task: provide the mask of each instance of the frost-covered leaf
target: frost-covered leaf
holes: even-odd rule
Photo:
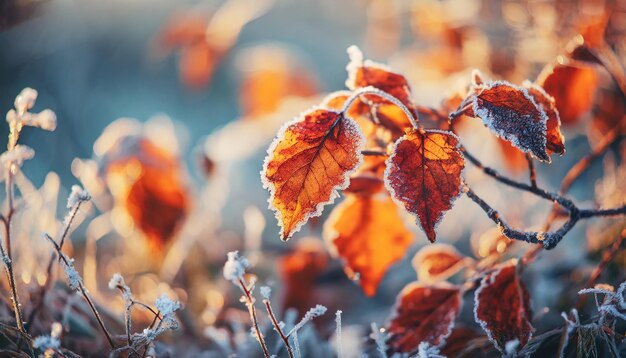
[[[355,46],[351,46],[348,50],[350,62],[347,66],[348,76],[346,83],[347,89],[354,90],[370,86],[374,87],[383,91],[394,97],[404,104],[407,108],[415,114],[415,106],[411,99],[411,90],[407,80],[403,75],[393,71],[387,66],[368,60],[364,60],[362,52]],[[379,96],[371,95],[364,95],[360,97],[365,103],[374,108],[374,112],[376,118],[383,126],[401,133],[407,129],[412,128],[412,124],[401,109]]]
[[[481,118],[484,124],[499,137],[505,139],[524,152],[530,153],[542,161],[551,162],[546,150],[546,123],[548,119],[547,115],[536,103],[526,89],[501,81],[495,81],[482,86],[469,96],[472,100],[472,111],[475,116]]]
[[[389,267],[404,256],[413,239],[412,233],[407,229],[395,203],[387,196],[350,195],[340,204],[336,206],[324,226],[324,239],[333,247],[336,254],[344,259],[349,270],[359,274],[360,278],[359,283],[368,296],[374,295],[380,282]]]
[[[515,340],[519,340],[519,348],[523,347],[530,339],[534,330],[531,321],[532,317],[528,292],[525,286],[518,276],[518,267],[516,263],[510,261],[484,276],[479,287],[475,293],[475,303],[474,312],[476,321],[480,324],[496,347],[500,352],[505,353],[506,343]]]
[[[445,283],[440,283],[433,285],[426,285],[418,283],[413,283],[406,286],[399,295],[391,320],[388,326],[389,337],[388,344],[392,351],[409,353],[417,350],[421,342],[425,342],[435,347],[441,346],[450,334],[456,318],[460,311],[462,303],[462,293],[458,287]]]
[[[427,282],[434,282],[444,280],[450,277],[465,267],[469,260],[456,250],[453,246],[446,244],[436,244],[422,247],[416,254],[412,261],[413,266],[417,273],[419,281]]]
[[[564,64],[546,67],[538,77],[536,83],[555,99],[555,104],[559,113],[560,119],[563,124],[574,124],[586,113],[590,110],[594,99],[594,94],[597,88],[598,76],[596,72],[593,68]]]
[[[464,167],[464,158],[458,147],[460,139],[450,132],[432,130],[428,131],[420,130],[411,130],[397,141],[392,154],[387,161],[387,168],[385,172],[385,184],[395,201],[401,204],[409,212],[416,215],[421,226],[430,241],[434,242],[436,238],[435,229],[444,212],[450,210],[454,201],[460,193],[461,187],[461,173]]]
[[[555,101],[553,97],[546,93],[544,89],[538,85],[524,80],[523,86],[535,101],[543,110],[547,114],[546,130],[547,128],[546,139],[546,146],[548,153],[553,152],[562,155],[565,153],[564,138],[560,130],[561,123],[559,113],[556,107]]]
[[[339,112],[316,108],[308,111],[295,120],[288,123],[280,130],[277,137],[268,150],[262,174],[263,185],[270,191],[270,208],[275,211],[281,230],[281,239],[286,241],[310,218],[320,215],[324,205],[332,203],[337,196],[337,190],[345,189],[349,183],[349,177],[362,161],[361,150],[363,146],[363,138],[357,123]]]

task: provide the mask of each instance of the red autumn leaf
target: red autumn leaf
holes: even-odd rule
[[[537,78],[536,83],[555,99],[555,104],[561,120],[562,124],[574,124],[586,113],[591,109],[593,102],[598,80],[597,74],[593,68],[578,66],[567,64],[560,64],[555,66],[547,66]]]
[[[179,228],[189,208],[189,198],[184,182],[180,163],[174,155],[158,147],[146,138],[126,137],[121,139],[118,145],[112,147],[104,156],[106,178],[110,184],[116,203],[122,206],[132,219],[135,226],[141,230],[147,238],[151,248],[160,253]]]
[[[336,254],[344,259],[350,272],[358,273],[360,278],[359,283],[368,296],[374,295],[380,282],[389,267],[404,256],[413,239],[412,233],[406,229],[404,221],[399,212],[397,207],[389,197],[381,196],[349,195],[343,202],[335,207],[324,226],[324,237],[328,244],[332,246]]]
[[[269,148],[262,173],[263,184],[270,192],[270,208],[275,211],[281,230],[281,239],[285,241],[309,219],[320,215],[324,205],[332,203],[337,196],[337,190],[345,189],[349,183],[349,177],[361,162],[361,151],[364,141],[357,123],[342,113],[317,108],[309,111],[285,125]]]
[[[468,263],[468,259],[457,251],[453,246],[446,244],[436,244],[423,247],[417,252],[412,261],[413,266],[417,273],[419,281],[430,283],[447,279],[465,267]]]
[[[546,136],[546,146],[548,153],[553,152],[562,155],[565,153],[564,138],[560,130],[561,123],[559,113],[556,107],[555,101],[553,97],[546,93],[544,89],[538,85],[524,80],[523,87],[527,89],[529,94],[542,109],[546,113],[547,117],[546,127],[547,131]]]
[[[527,90],[509,83],[498,81],[494,81],[478,88],[467,98],[472,100],[471,110],[473,115],[481,119],[488,128],[498,136],[510,142],[522,151],[533,155],[543,161],[550,162],[550,158],[547,153],[546,148],[547,115],[538,105],[529,94]]]
[[[504,353],[506,343],[515,340],[519,340],[519,349],[527,344],[531,337],[534,329],[531,324],[531,316],[530,301],[527,289],[518,276],[518,266],[513,262],[502,266],[484,276],[479,287],[475,293],[475,319],[487,333],[489,338],[500,352]]]
[[[392,318],[388,326],[389,339],[387,343],[392,351],[410,353],[416,350],[421,342],[426,342],[435,347],[442,346],[451,332],[462,305],[462,293],[459,288],[447,283],[440,283],[433,285],[426,285],[418,283],[413,283],[406,286],[399,295]]]
[[[434,130],[427,131],[421,130],[411,130],[396,142],[393,153],[387,161],[387,169],[385,173],[385,179],[386,185],[393,198],[411,213],[417,215],[418,221],[430,241],[434,242],[436,238],[435,229],[444,212],[450,210],[453,202],[460,195],[461,185],[461,173],[464,167],[464,158],[458,147],[459,139],[453,133]]]
[[[494,350],[493,346],[486,338],[482,332],[468,327],[460,326],[455,326],[450,334],[447,338],[445,344],[441,349],[440,353],[446,357],[465,358],[490,356],[489,353]]]

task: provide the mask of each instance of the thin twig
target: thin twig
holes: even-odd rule
[[[364,156],[388,156],[388,154],[387,153],[383,151],[369,150],[362,150],[361,153]]]
[[[626,238],[626,230],[623,230],[620,235],[618,239],[614,241],[609,250],[604,252],[602,259],[596,267],[592,273],[584,288],[591,288],[595,286],[598,280],[605,269],[611,261],[613,261],[617,254],[620,250],[622,244]],[[575,308],[580,311],[584,305],[586,300],[587,295],[579,295],[579,299]]]
[[[80,279],[77,286],[78,290],[82,295],[90,307],[95,316],[97,321],[107,340],[111,348],[111,349],[115,349],[115,345],[108,330],[104,324],[100,315],[93,301],[84,287]],[[71,266],[71,263],[66,256],[62,253],[61,248],[48,234],[43,235],[51,242],[54,248],[59,256],[61,261],[67,266]]]
[[[290,358],[294,358],[294,355],[287,336],[286,337],[284,333],[277,320],[271,307],[270,301],[268,299],[264,299],[263,302],[264,303],[269,316],[273,326],[278,333],[286,348]]]
[[[251,294],[244,281],[240,279],[239,282],[241,288],[245,295],[246,305],[248,309],[257,338],[260,344],[264,354],[266,358],[269,358],[270,356],[269,352],[266,346],[265,341],[260,330],[256,313],[256,310],[254,304],[254,299]]]
[[[29,315],[27,322],[28,331],[30,330],[33,322],[37,314],[39,309],[42,307],[45,300],[45,297],[50,286],[52,279],[52,271],[56,257],[56,253],[52,253],[52,254],[48,263],[46,273],[46,280],[43,286],[40,287],[39,293],[38,302]],[[78,201],[76,205],[72,209],[69,214],[64,227],[61,234],[59,242],[59,247],[62,249],[66,237],[69,232],[71,225],[77,214],[83,201]]]
[[[545,249],[553,249],[575,225],[581,219],[600,216],[604,216],[621,215],[626,214],[626,205],[618,208],[599,210],[581,210],[574,206],[571,209],[569,218],[558,230],[546,232],[528,231],[522,231],[514,229],[505,221],[501,217],[499,213],[488,204],[465,184],[464,191],[469,198],[479,205],[491,220],[498,224],[503,235],[509,238],[536,244],[541,243]]]

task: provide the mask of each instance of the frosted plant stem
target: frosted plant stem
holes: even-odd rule
[[[11,251],[11,222],[14,214],[13,193],[13,175],[12,171],[13,163],[9,163],[6,176],[6,187],[7,205],[8,207],[6,216],[1,217],[4,225],[5,232],[4,239],[4,247],[1,252],[11,291],[11,298],[14,310],[17,328],[22,333],[26,333],[22,316],[21,307],[16,286]],[[13,130],[12,129],[9,141],[9,152],[15,145],[11,146],[13,134]]]
[[[246,303],[257,339],[261,347],[266,358],[270,358],[270,355],[259,327],[256,311],[254,304],[254,300],[244,281],[240,279],[239,282],[240,286],[244,293],[245,297]]]
[[[104,324],[95,304],[79,279],[77,286],[78,290],[82,295],[92,311],[111,348],[111,349],[115,349],[115,345],[108,330]],[[67,257],[63,254],[60,247],[49,235],[45,234],[45,237],[50,241],[57,253],[61,261],[67,266],[72,266],[71,262],[69,262]]]
[[[344,357],[343,353],[342,336],[342,322],[341,317],[342,313],[341,309],[336,312],[336,333],[335,335],[337,347],[336,346],[337,354],[338,358],[342,358]]]
[[[395,97],[383,91],[371,86],[361,88],[353,92],[351,96],[346,100],[342,109],[342,112],[345,113],[359,96],[364,95],[375,95],[384,99],[392,103],[402,110],[409,120],[415,129],[418,129],[418,124],[416,119],[411,111],[399,100]]]
[[[27,322],[27,326],[29,330],[39,310],[43,305],[47,291],[52,281],[52,270],[56,256],[53,252],[50,258],[47,268],[46,273],[46,280],[43,286],[40,287],[38,302],[29,315]],[[70,211],[63,230],[61,234],[59,246],[62,249],[65,239],[68,233],[72,223],[76,216],[83,201],[79,201]]]
[[[297,358],[301,358],[301,353],[299,344],[297,331],[294,331],[292,335],[294,344],[295,356]]]
[[[271,307],[270,300],[266,299],[262,301],[264,303],[269,316],[271,321],[274,328],[278,333],[286,348],[290,358],[295,358],[287,336],[285,335],[276,318],[272,308]]]

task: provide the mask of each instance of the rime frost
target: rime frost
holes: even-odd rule
[[[18,166],[22,166],[23,162],[30,159],[34,157],[35,153],[33,149],[25,145],[18,144],[10,151],[5,152],[0,155],[0,162],[4,168],[8,169],[11,164],[14,164]]]
[[[71,193],[68,198],[67,204],[67,208],[72,208],[79,204],[81,202],[87,201],[91,198],[88,192],[79,186],[78,185],[74,185],[71,189]]]
[[[243,276],[249,266],[249,261],[244,257],[239,256],[238,251],[232,251],[227,254],[228,259],[224,266],[223,273],[224,277],[228,280],[233,282],[237,285],[239,280],[243,280]]]
[[[289,332],[288,336],[302,328],[303,326],[313,319],[317,317],[321,316],[326,313],[327,309],[325,306],[319,304],[314,307],[310,309],[307,312],[300,322]]]
[[[52,110],[46,109],[39,113],[32,113],[28,111],[34,106],[37,96],[37,91],[31,88],[25,88],[16,98],[14,104],[15,108],[8,111],[6,115],[6,120],[10,125],[14,127],[29,126],[38,127],[45,130],[52,131],[56,129],[57,120],[56,119],[56,115]]]
[[[155,305],[157,309],[158,310],[164,315],[170,315],[176,311],[177,310],[181,308],[181,306],[180,302],[173,300],[172,300],[165,295],[160,295],[156,300]]]
[[[51,335],[43,335],[34,338],[32,344],[34,349],[39,349],[44,351],[48,349],[56,349],[60,348],[60,342],[58,338],[50,336]]]
[[[269,299],[271,295],[271,288],[267,286],[262,286],[260,289],[260,293],[263,298],[265,299]]]

